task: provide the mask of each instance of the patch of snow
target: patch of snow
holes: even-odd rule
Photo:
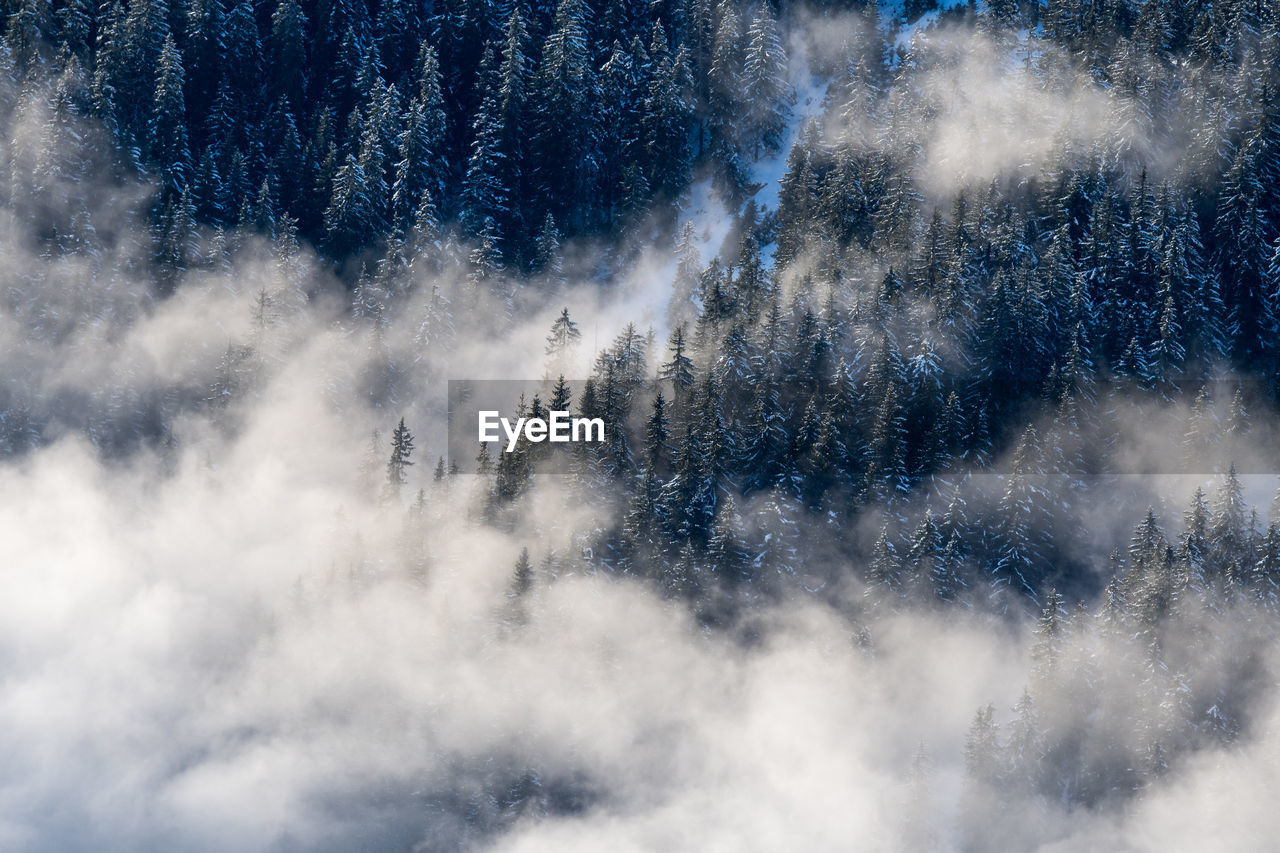
[[[789,83],[797,96],[791,111],[789,126],[778,150],[758,160],[749,167],[748,178],[752,183],[764,185],[753,197],[761,209],[777,209],[780,181],[785,174],[789,153],[808,120],[821,113],[829,84],[828,80],[815,76],[808,60],[798,42],[792,41],[792,60],[789,70]]]
[[[653,328],[660,347],[668,334],[666,319],[677,262],[671,246],[654,246],[626,276],[622,286],[608,305],[599,304],[593,314],[596,321],[603,320],[608,327],[612,319],[624,316],[639,317]],[[807,121],[821,113],[829,81],[813,74],[807,59],[793,44],[789,81],[797,96],[780,149],[759,159],[748,167],[747,180],[761,186],[753,197],[762,212],[777,208],[781,181],[785,174],[790,151]],[[686,191],[676,230],[671,236],[674,242],[688,222],[694,225],[695,245],[704,264],[720,253],[736,213],[715,190],[711,178],[707,177],[694,182]],[[762,262],[767,268],[773,264],[774,244],[761,247]]]
[[[899,49],[906,49],[918,33],[924,31],[939,18],[942,13],[951,9],[968,5],[966,0],[939,0],[938,8],[922,14],[916,21],[908,23],[902,22],[904,4],[898,0],[881,1],[880,8],[882,22],[886,24],[894,20],[900,23],[894,43]],[[981,8],[982,2],[977,5]]]

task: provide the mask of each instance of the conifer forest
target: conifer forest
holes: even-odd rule
[[[0,849],[41,853],[165,851],[726,851],[1256,853],[1278,849],[1280,778],[1280,2],[1265,0],[0,0]],[[485,388],[502,391],[491,440],[454,404]],[[556,438],[556,412],[573,420],[572,439]]]

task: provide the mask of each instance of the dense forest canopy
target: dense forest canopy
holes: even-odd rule
[[[1276,627],[1280,612],[1280,508],[1275,427],[1280,363],[1280,4],[1258,0],[991,0],[981,3],[390,0],[5,0],[0,47],[0,528],[9,600],[0,606],[0,845],[21,849],[597,849],[617,846],[836,848],[860,833],[881,850],[1254,849],[1253,832],[1273,831]],[[530,378],[519,415],[565,410],[611,425],[600,445],[445,448],[447,380]],[[1178,814],[1243,815],[1226,834]]]

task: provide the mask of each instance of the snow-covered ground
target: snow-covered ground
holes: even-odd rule
[[[922,32],[935,22],[945,10],[967,6],[967,0],[939,0],[937,9],[928,11],[912,22],[903,22],[902,18],[904,3],[899,0],[882,0],[879,7],[882,25],[887,26],[896,20],[898,27],[894,43],[899,49],[906,49],[910,44],[918,32]],[[985,4],[980,2],[977,5],[980,10]]]
[[[750,171],[750,181],[763,185],[753,198],[762,209],[776,209],[778,201],[780,182],[786,171],[788,156],[795,142],[806,123],[821,112],[829,81],[816,76],[807,67],[799,80],[794,79],[792,84],[796,94],[796,101],[785,139],[778,151],[762,158],[752,165]]]
[[[821,112],[828,81],[815,75],[805,60],[801,57],[793,61],[790,83],[797,96],[783,142],[777,151],[768,153],[749,166],[748,182],[761,187],[752,197],[762,211],[777,209],[781,180],[785,174],[790,151],[807,121]],[[713,189],[711,177],[696,182],[689,190],[688,202],[680,219],[681,229],[687,223],[692,222],[698,239],[697,247],[703,259],[708,260],[719,253],[730,230],[736,210],[729,210],[724,199]],[[766,265],[772,264],[772,245],[763,248],[763,258]],[[674,279],[674,260],[670,268]]]
[[[615,330],[613,318],[644,317],[660,342],[669,334],[667,315],[677,263],[671,246],[655,246],[626,276],[621,287],[593,310],[587,345],[593,359],[595,350],[589,343],[606,344]],[[794,38],[790,45],[791,66],[788,79],[796,97],[781,147],[749,165],[748,181],[760,187],[752,197],[762,212],[777,209],[781,184],[791,150],[808,121],[820,115],[830,80],[815,74],[807,57],[801,39]],[[720,253],[737,213],[715,189],[710,174],[694,182],[686,191],[673,240],[691,222],[697,250],[704,263]],[[942,10],[966,5],[966,0],[941,0],[939,7],[910,24],[899,24],[897,44],[905,48],[917,33],[935,21]],[[904,3],[899,0],[880,2],[881,24],[888,29],[891,21],[900,20]],[[766,266],[772,266],[774,245],[762,246],[762,260]]]
[[[615,299],[600,307],[591,325],[602,330],[610,328],[609,317],[644,317],[653,329],[656,340],[663,341],[668,334],[667,311],[675,278],[677,261],[671,246],[656,246],[627,275]],[[782,145],[749,166],[748,181],[761,188],[752,196],[761,210],[777,208],[781,180],[785,173],[789,153],[806,122],[821,112],[828,81],[815,75],[801,53],[794,51],[789,82],[797,95]],[[674,237],[688,224],[693,224],[696,247],[704,264],[720,253],[738,211],[731,209],[714,187],[712,177],[708,175],[692,184],[686,192]],[[766,266],[772,264],[773,245],[762,247],[762,259]],[[611,338],[602,337],[604,344]]]

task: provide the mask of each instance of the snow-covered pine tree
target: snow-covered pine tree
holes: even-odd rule
[[[758,158],[761,146],[770,151],[780,148],[789,110],[794,97],[787,80],[787,56],[782,44],[776,20],[768,3],[760,3],[747,30],[741,83],[743,101],[748,110],[748,137],[754,159]]]

